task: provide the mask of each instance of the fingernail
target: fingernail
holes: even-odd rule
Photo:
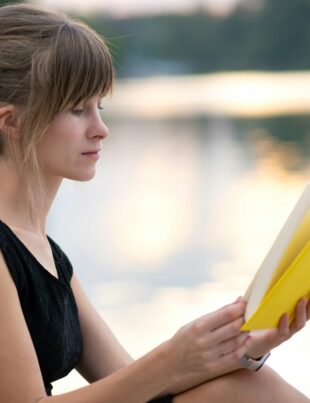
[[[236,300],[235,303],[238,303],[243,301],[243,297],[239,296]]]

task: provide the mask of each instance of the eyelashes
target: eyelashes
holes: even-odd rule
[[[73,114],[79,116],[83,114],[84,113],[84,109],[72,109],[71,112]]]
[[[85,108],[75,108],[71,109],[71,111],[74,115],[79,116],[86,112],[88,110]],[[97,107],[99,111],[103,111],[104,109],[105,108],[101,105],[98,105]]]

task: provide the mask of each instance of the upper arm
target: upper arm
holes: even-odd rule
[[[93,306],[80,284],[74,273],[71,282],[72,289],[74,294],[78,309],[82,336],[83,340],[83,351],[81,359],[76,369],[89,382],[93,382],[100,379],[125,366],[132,362],[132,359],[118,341],[110,329]]]
[[[46,394],[42,377],[36,353],[23,314],[20,304],[16,288],[5,262],[2,254],[0,251],[0,381],[0,401],[8,403],[33,403]]]

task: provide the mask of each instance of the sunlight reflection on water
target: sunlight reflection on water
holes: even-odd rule
[[[277,114],[291,114],[310,113],[310,71],[292,72],[246,72],[227,72],[190,76],[167,76],[151,77],[147,79],[132,79],[119,81],[116,86],[116,90],[110,103],[111,113],[117,117],[124,116],[128,118],[137,117],[159,118],[175,116],[180,117],[190,117],[203,114],[226,115],[247,117],[270,116]]]
[[[270,246],[308,179],[310,166],[304,153],[310,143],[301,144],[298,135],[289,141],[272,136],[260,121],[242,135],[239,126],[231,119],[210,118],[206,120],[162,121],[110,121],[111,135],[104,144],[96,178],[88,184],[77,184],[66,182],[57,198],[49,222],[49,232],[68,254],[93,302],[132,355],[137,357],[169,337],[182,325],[198,316],[215,309],[243,294],[251,278]],[[272,354],[269,364],[310,397],[310,391],[306,378],[310,347],[306,343],[310,329],[306,329]],[[55,394],[84,385],[84,381],[73,372],[68,378],[55,383]]]

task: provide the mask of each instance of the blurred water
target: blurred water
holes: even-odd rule
[[[110,135],[104,144],[95,180],[82,184],[66,182],[58,195],[49,220],[49,232],[71,258],[76,271],[94,304],[132,355],[137,357],[172,335],[183,324],[242,295],[309,178],[310,118],[301,116],[263,119],[241,119],[201,116],[196,118],[147,120],[109,119]],[[310,330],[306,329],[273,354],[270,364],[288,380],[310,396],[310,389],[305,378],[310,349],[306,342]],[[63,381],[55,382],[55,393],[60,393],[85,384],[74,372]]]

